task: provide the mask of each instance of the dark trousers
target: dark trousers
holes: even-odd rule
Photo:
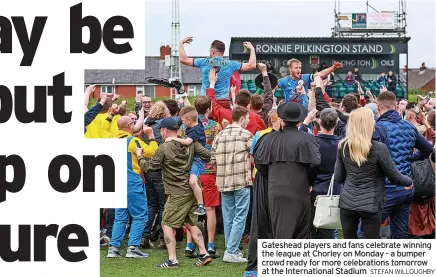
[[[150,238],[152,231],[156,229],[161,223],[165,202],[165,194],[162,177],[162,171],[157,171],[155,172],[148,172],[146,175],[146,188],[148,207],[148,223],[145,228],[143,238]]]
[[[410,210],[410,205],[413,199],[414,189],[409,191],[387,191],[387,199],[383,211],[383,220],[388,217],[390,218],[390,223],[391,239],[407,239],[408,237],[409,216]]]
[[[387,192],[387,197],[386,202],[384,208],[382,212],[382,222],[384,222],[388,217],[390,221],[390,226],[384,226],[380,228],[380,237],[383,238],[401,239],[405,239],[409,238],[408,231],[409,221],[410,205],[413,198],[414,189],[413,191],[393,191]],[[364,238],[363,223],[361,223],[359,229],[358,234],[359,238]]]
[[[244,235],[249,234],[250,232],[252,218],[253,196],[253,186],[250,186],[250,199],[249,210],[247,215],[245,228],[244,233]]]
[[[100,231],[102,228],[102,222],[104,213],[104,209],[100,208]]]
[[[365,239],[379,239],[379,234],[381,221],[382,217],[382,213],[381,209],[376,213],[371,213],[354,211],[343,209],[341,209],[340,212],[341,223],[343,232],[344,239],[358,239],[357,232],[360,219],[361,220]]]
[[[106,209],[106,234],[109,238],[110,237],[112,236],[112,232],[115,216],[115,209],[113,208],[109,208],[111,209]]]
[[[310,226],[311,238],[314,239],[335,239],[335,234],[333,229],[320,229],[316,228],[313,224],[314,219],[316,210],[316,209],[315,205],[314,207],[315,199],[311,199],[311,211]]]

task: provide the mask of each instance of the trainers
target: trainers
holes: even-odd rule
[[[149,257],[149,254],[146,253],[141,251],[139,248],[140,247],[134,246],[136,247],[128,247],[127,249],[126,258],[145,258]]]
[[[195,248],[193,249],[188,248],[190,247],[186,247],[185,250],[185,257],[192,258],[197,258],[198,254],[195,252]]]
[[[207,253],[208,251],[208,253],[213,259],[221,257],[220,256],[216,251],[216,249],[212,248],[208,248]]]
[[[117,258],[122,257],[119,251],[119,248],[118,248],[114,246],[110,246],[108,250],[107,258]]]
[[[210,263],[211,261],[212,263],[212,259],[210,255],[206,253],[207,254],[201,255],[199,255],[195,263],[194,264],[194,265],[199,266],[204,266]]]
[[[110,241],[110,238],[108,236],[104,235],[104,236],[100,238],[100,247],[104,247],[109,245]]]
[[[199,204],[194,212],[195,215],[199,215],[201,216],[206,214],[206,210],[204,206],[205,205]]]
[[[231,254],[226,251],[225,251],[223,259],[224,262],[235,263],[246,263],[247,261],[247,259],[237,254]]]
[[[161,264],[156,265],[156,268],[178,268],[179,266],[179,265],[178,261],[173,262],[168,259],[166,260]]]
[[[240,257],[243,257],[243,253],[239,250],[236,250],[238,251],[234,254]]]
[[[151,244],[149,239],[143,238],[141,240],[140,246],[145,249],[147,249],[151,248],[152,245]]]

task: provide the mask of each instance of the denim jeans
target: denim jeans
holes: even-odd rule
[[[387,200],[384,207],[382,220],[383,222],[388,216],[390,220],[390,230],[392,239],[407,239],[408,237],[409,216],[410,210],[410,205],[413,199],[414,189],[407,191],[391,192],[387,191]]]
[[[405,239],[409,238],[408,233],[410,206],[412,199],[413,199],[414,189],[410,191],[387,191],[387,197],[382,214],[382,221],[383,223],[388,216],[390,221],[390,226],[382,226],[380,229],[380,238],[385,239],[389,238],[396,239]],[[358,232],[358,237],[363,238],[364,234],[362,228],[364,227],[360,224]]]
[[[145,193],[129,192],[128,190],[127,197],[127,203],[128,207],[126,208],[115,209],[115,218],[110,245],[116,247],[120,247],[124,237],[126,230],[126,226],[129,221],[129,214],[132,218],[132,222],[130,230],[130,235],[128,243],[128,246],[139,246],[144,229],[147,222],[147,201]]]
[[[221,193],[222,200],[221,201],[224,225],[225,241],[226,249],[229,254],[234,254],[238,252],[241,239],[245,228],[246,220],[249,208],[250,200],[250,188],[247,187],[236,191],[226,192]]]
[[[157,171],[155,172],[148,172],[146,175],[146,188],[148,207],[148,223],[145,227],[143,237],[146,238],[150,238],[151,232],[156,228],[154,227],[161,224],[163,209],[164,211],[165,199],[165,194],[162,177],[162,171]]]

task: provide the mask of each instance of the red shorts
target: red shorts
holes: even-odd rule
[[[217,189],[216,184],[216,175],[212,174],[204,174],[200,176],[200,182],[202,186],[203,190],[203,195],[205,207],[216,207],[220,205],[220,195]]]
[[[223,99],[217,99],[216,102],[223,108],[231,110],[230,101],[231,100]]]

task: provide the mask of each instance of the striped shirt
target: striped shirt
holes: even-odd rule
[[[253,136],[250,132],[235,124],[232,124],[218,134],[213,142],[211,152],[211,163],[216,163],[216,184],[218,191],[222,192],[231,191],[235,191],[243,188],[252,185],[251,177],[250,148],[253,140]]]

